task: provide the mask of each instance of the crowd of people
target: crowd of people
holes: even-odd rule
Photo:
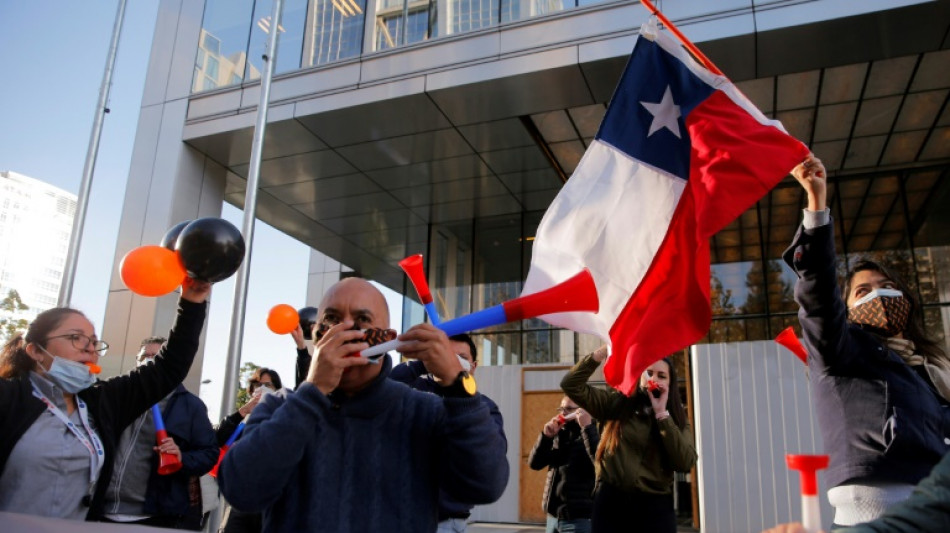
[[[418,324],[397,337],[382,293],[366,280],[346,277],[325,292],[312,331],[295,330],[296,386],[290,392],[273,369],[259,368],[248,379],[248,401],[213,428],[203,402],[181,385],[197,352],[211,284],[185,279],[175,322],[167,338],[151,337],[142,341],[136,368],[124,375],[97,381],[92,369],[109,346],[97,337],[94,325],[77,309],[58,308],[40,313],[25,332],[10,339],[0,353],[0,511],[60,518],[200,530],[206,521],[209,502],[202,501],[201,478],[215,467],[220,491],[229,506],[221,526],[222,532],[371,531],[466,531],[473,507],[498,500],[509,481],[508,445],[501,410],[477,386],[478,347],[468,335],[448,336],[432,324]],[[922,309],[913,292],[885,266],[865,260],[854,265],[839,289],[832,222],[826,205],[827,183],[822,162],[812,155],[792,172],[808,196],[802,224],[784,258],[798,278],[795,290],[817,420],[830,461],[827,496],[835,511],[833,529],[861,532],[950,531],[950,359],[923,327]],[[534,470],[548,469],[542,504],[549,532],[675,532],[674,473],[691,471],[698,455],[672,358],[650,364],[632,395],[588,383],[610,353],[604,345],[579,361],[560,381],[564,394],[556,415],[544,423],[527,463]],[[390,357],[371,360],[358,352],[398,337],[404,362],[394,367]],[[797,532],[800,524],[782,524],[771,531]],[[165,458],[176,465],[169,473],[158,473]]]

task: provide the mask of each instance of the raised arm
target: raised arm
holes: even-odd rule
[[[188,373],[198,348],[200,334],[203,328],[207,305],[206,301],[210,291],[210,283],[190,280],[186,278],[179,301],[176,321],[169,333],[167,341],[151,364],[138,367],[128,374],[112,378],[93,389],[116,408],[116,422],[114,426],[119,432],[143,412],[166,396],[182,382]]]
[[[607,356],[606,346],[602,346],[578,362],[561,381],[561,389],[579,406],[588,412],[593,417],[601,421],[613,419],[620,415],[620,407],[623,401],[623,397],[619,392],[612,390],[605,390],[588,385],[588,380],[598,366]]]
[[[793,174],[805,190],[808,197],[808,208],[805,212],[805,221],[798,231],[793,242],[783,255],[784,260],[796,272],[798,279],[795,289],[795,300],[800,306],[799,317],[811,367],[818,368],[849,363],[846,359],[852,351],[845,348],[850,339],[847,322],[847,310],[838,286],[833,227],[825,205],[826,187],[826,172],[819,159],[810,156],[807,160],[793,170]]]

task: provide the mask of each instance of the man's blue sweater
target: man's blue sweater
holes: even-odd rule
[[[388,378],[392,366],[387,356],[379,376],[365,389],[350,398],[337,391],[325,396],[313,384],[305,383],[285,399],[270,396],[252,412],[243,438],[232,447],[221,464],[219,479],[221,490],[229,502],[241,511],[264,511],[264,531],[374,532],[381,531],[413,533],[436,530],[439,488],[458,500],[483,505],[499,499],[506,485],[510,468],[487,406],[478,398],[444,398],[414,390]]]
[[[416,390],[440,394],[440,386],[430,378],[427,370],[421,361],[413,360],[396,366],[392,369],[389,378],[404,383]],[[443,489],[439,498],[439,521],[451,518],[467,518],[470,514],[473,505],[451,497]],[[497,405],[487,396],[480,394],[481,401],[487,406],[498,431],[503,454],[507,452],[507,440],[504,431],[504,424],[503,417]]]

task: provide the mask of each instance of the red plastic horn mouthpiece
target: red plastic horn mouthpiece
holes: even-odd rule
[[[817,470],[828,468],[829,460],[829,455],[805,455],[787,454],[786,457],[788,467],[793,470],[798,470],[800,474],[801,492],[802,496],[812,496],[817,495]]]

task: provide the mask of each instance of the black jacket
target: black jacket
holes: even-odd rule
[[[180,299],[177,320],[169,334],[168,341],[155,359],[155,363],[137,368],[130,373],[99,382],[77,395],[88,404],[90,416],[103,443],[105,458],[90,502],[86,520],[101,518],[105,492],[112,478],[117,442],[123,430],[143,412],[172,392],[186,377],[198,347],[199,337],[204,321],[207,303],[197,304]],[[9,379],[0,379],[0,436],[0,473],[17,442],[45,409],[43,402],[33,396],[28,375]]]
[[[830,454],[830,464],[826,474],[828,485],[834,487],[853,479],[915,484],[925,477],[950,449],[950,407],[943,406],[934,388],[897,354],[886,347],[877,337],[848,322],[847,310],[837,283],[833,223],[810,229],[800,228],[792,244],[784,253],[785,262],[799,275],[794,296],[800,306],[799,317],[808,354],[808,365],[817,418],[825,450]]]
[[[563,520],[573,520],[591,517],[592,504],[595,479],[594,457],[600,438],[596,425],[592,423],[582,430],[576,422],[570,422],[553,438],[547,437],[542,431],[529,456],[529,467],[535,470],[549,468],[542,504],[548,514]]]

